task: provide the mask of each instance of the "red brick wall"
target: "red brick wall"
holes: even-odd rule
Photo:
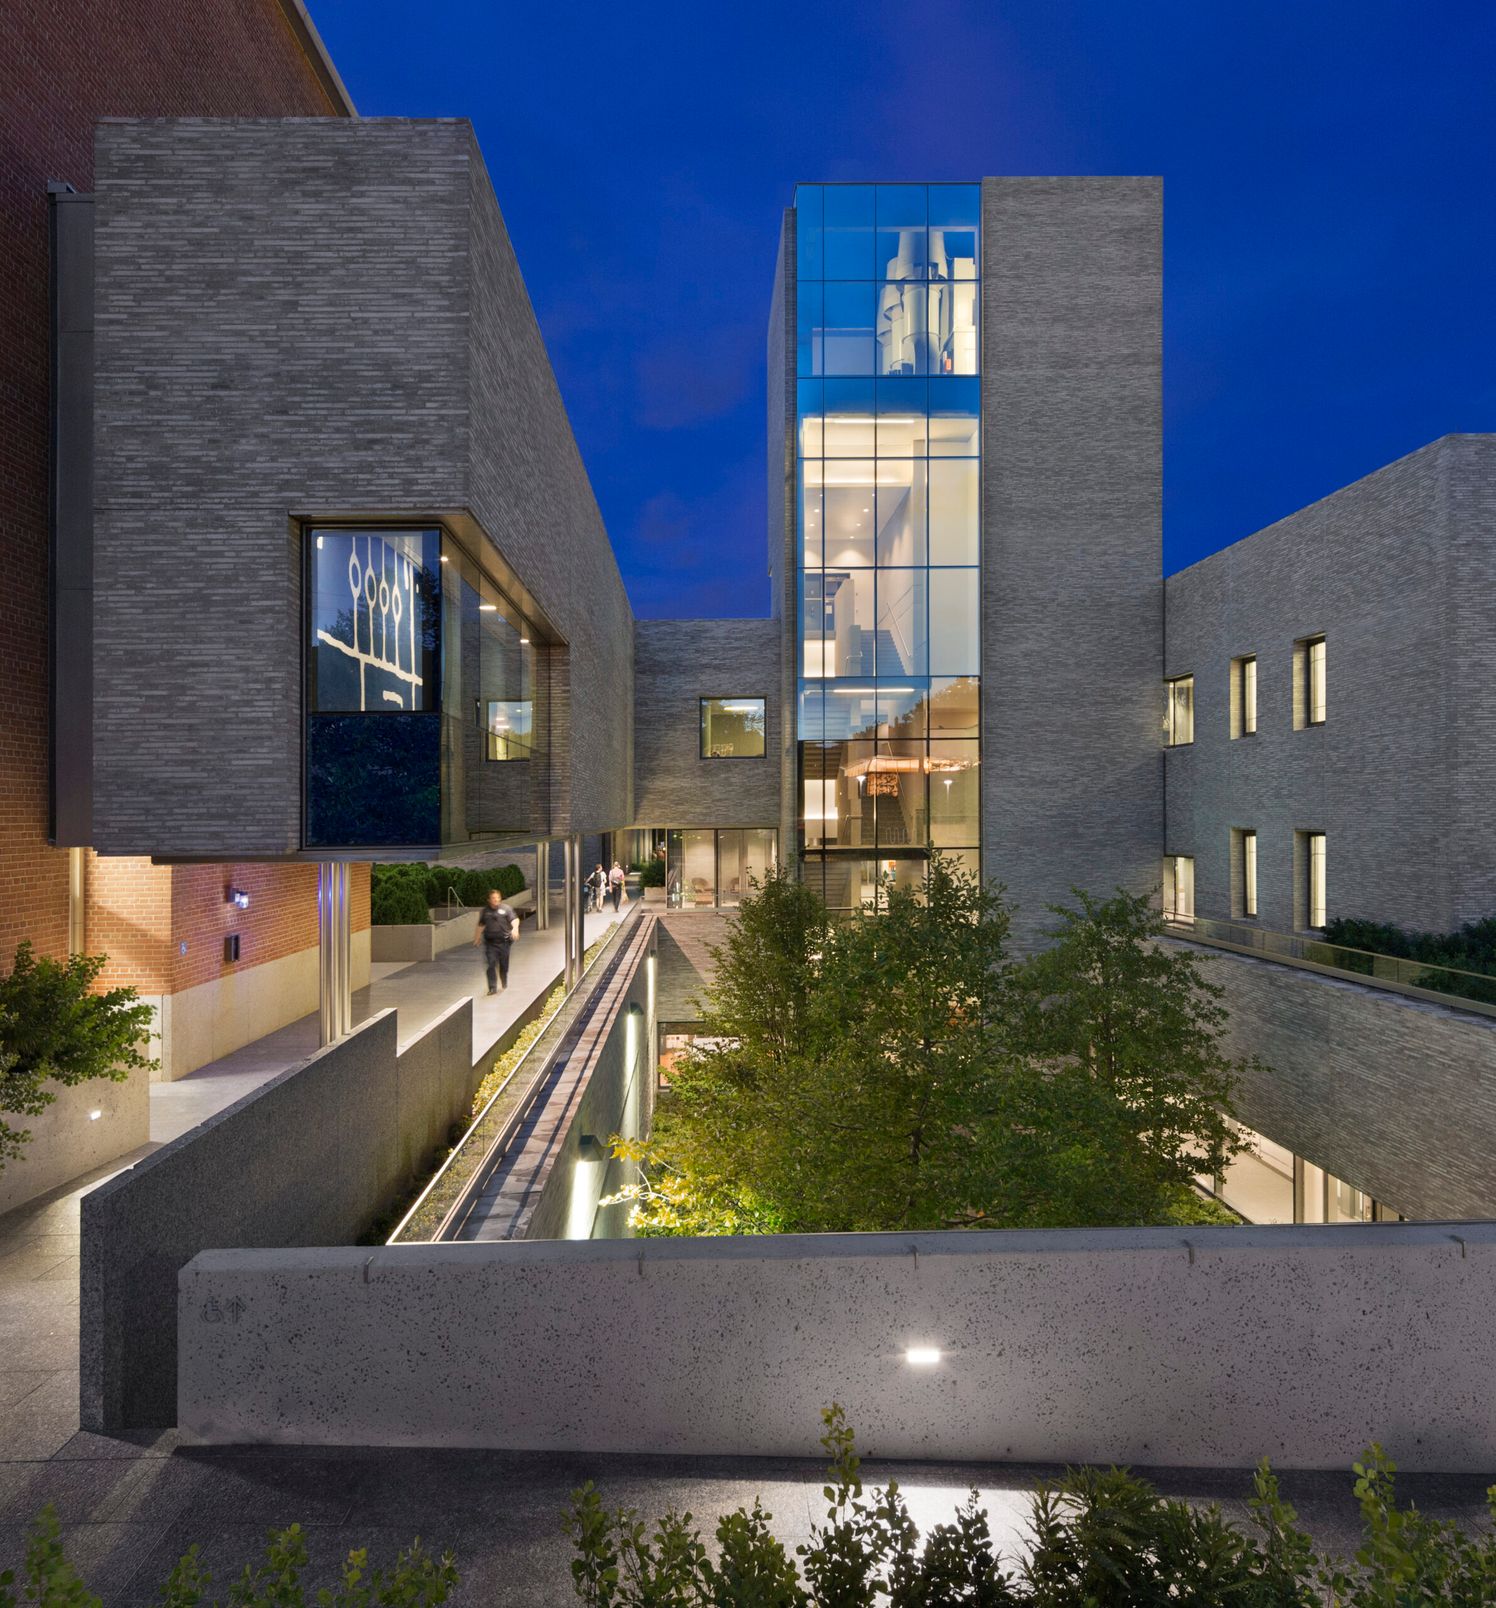
[[[67,855],[47,843],[48,275],[47,180],[64,180],[83,192],[91,188],[93,125],[105,115],[316,115],[337,111],[275,0],[15,0],[0,6],[0,54],[5,88],[0,97],[0,532],[0,929],[0,965],[26,936],[45,953],[62,954],[67,939]],[[129,911],[102,915],[95,925],[146,954],[150,921],[138,930]],[[160,882],[140,873],[142,888]]]
[[[89,857],[87,949],[108,955],[102,986],[134,985],[142,994],[174,993],[243,968],[279,959],[317,945],[316,866],[256,863],[163,867],[142,859]],[[354,931],[369,927],[370,866],[354,864],[351,868],[351,916]],[[241,935],[241,958],[236,965],[223,961],[223,939],[232,932]],[[241,910],[227,901],[230,886],[250,894],[249,908]]]

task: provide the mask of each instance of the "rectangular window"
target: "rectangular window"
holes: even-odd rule
[[[1240,866],[1242,913],[1245,917],[1255,918],[1258,913],[1257,880],[1257,834],[1255,830],[1241,830],[1240,835]]]
[[[1324,833],[1312,832],[1307,834],[1306,853],[1307,884],[1306,895],[1307,926],[1315,930],[1326,926],[1327,889],[1326,868],[1326,837]]]
[[[1163,912],[1166,920],[1181,922],[1192,922],[1194,918],[1194,858],[1189,856],[1171,855],[1165,857],[1163,881]]]
[[[701,698],[700,703],[700,758],[760,758],[765,754],[765,700],[761,698]]]
[[[1326,717],[1326,644],[1324,636],[1309,640],[1306,645],[1307,655],[1307,697],[1306,720],[1309,725],[1323,724]]]
[[[1194,683],[1192,675],[1172,679],[1166,682],[1165,746],[1181,746],[1193,743],[1193,699]]]
[[[1326,718],[1326,638],[1322,635],[1301,639],[1294,645],[1294,729],[1323,724]]]
[[[1254,654],[1233,660],[1231,670],[1232,717],[1230,734],[1233,739],[1255,734],[1257,730],[1257,659]]]

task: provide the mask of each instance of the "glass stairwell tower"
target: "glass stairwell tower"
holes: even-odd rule
[[[799,186],[793,203],[794,295],[784,339],[793,345],[793,555],[796,826],[804,876],[835,910],[872,907],[889,885],[922,882],[932,847],[978,869],[980,746],[980,186],[975,184],[825,185]]]

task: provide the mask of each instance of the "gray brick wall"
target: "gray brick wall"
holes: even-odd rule
[[[656,1019],[661,1023],[688,1023],[700,1020],[701,1010],[698,1002],[710,984],[716,969],[711,950],[720,947],[725,940],[730,922],[735,919],[731,913],[673,911],[661,913],[657,930],[658,960]]]
[[[1258,833],[1258,922],[1269,930],[1291,930],[1305,919],[1294,833],[1326,832],[1327,912],[1443,931],[1496,911],[1496,481],[1496,437],[1454,436],[1438,441],[1168,579],[1165,674],[1194,676],[1194,743],[1165,751],[1167,803],[1166,852],[1194,856],[1196,914],[1232,917],[1231,830],[1252,829]],[[1295,642],[1321,632],[1326,638],[1326,722],[1295,730]],[[1257,654],[1258,728],[1255,736],[1230,737],[1231,660]]]
[[[463,121],[121,120],[102,124],[97,137],[96,846],[112,853],[280,854],[297,850],[300,833],[300,594],[294,516],[447,514],[474,519],[569,645],[553,651],[556,774],[549,789],[555,831],[613,827],[630,819],[631,613],[470,126]],[[568,741],[588,762],[573,775]]]
[[[984,875],[1004,882],[1019,905],[1014,938],[1027,945],[1048,922],[1044,906],[1064,900],[1073,884],[1104,892],[1119,884],[1144,892],[1157,883],[1163,806],[1158,736],[1162,597],[1160,527],[1161,369],[1161,182],[1150,178],[998,178],[983,181],[982,835]]]
[[[1496,1021],[1349,982],[1193,945],[1171,945],[1202,957],[1207,977],[1223,989],[1230,1017],[1226,1045],[1233,1055],[1258,1057],[1270,1070],[1242,1081],[1236,1101],[1243,1122],[1411,1217],[1430,1219],[1496,1217],[1496,1181],[1490,1162],[1496,1147]]]
[[[750,826],[775,827],[779,819],[782,723],[779,692],[781,627],[773,618],[637,622],[634,626],[636,819],[640,825],[671,827]],[[701,759],[699,698],[717,696],[756,696],[765,698],[765,756],[760,759]]]

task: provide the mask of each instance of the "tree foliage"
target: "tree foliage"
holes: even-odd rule
[[[57,1098],[54,1085],[73,1086],[99,1077],[123,1082],[134,1069],[152,1070],[158,1064],[143,1052],[153,1013],[132,987],[94,991],[107,957],[74,955],[63,961],[34,956],[30,942],[19,944],[10,975],[0,979],[0,1113],[38,1116]],[[0,1166],[19,1157],[31,1133],[0,1120]]]
[[[1220,1048],[1226,1013],[1192,956],[1157,944],[1162,924],[1145,900],[1120,892],[1104,901],[1077,893],[1078,908],[1060,910],[1052,947],[1027,960],[1009,954],[1010,908],[1002,892],[937,854],[924,892],[890,886],[878,914],[836,920],[790,869],[773,870],[744,903],[721,949],[696,1048],[676,1064],[648,1142],[617,1142],[617,1153],[639,1165],[641,1182],[627,1189],[642,1233],[796,1232],[1150,1223],[1188,1215],[1191,1174],[1216,1171],[1239,1145],[1229,1121],[1233,1080],[1243,1068]]]

